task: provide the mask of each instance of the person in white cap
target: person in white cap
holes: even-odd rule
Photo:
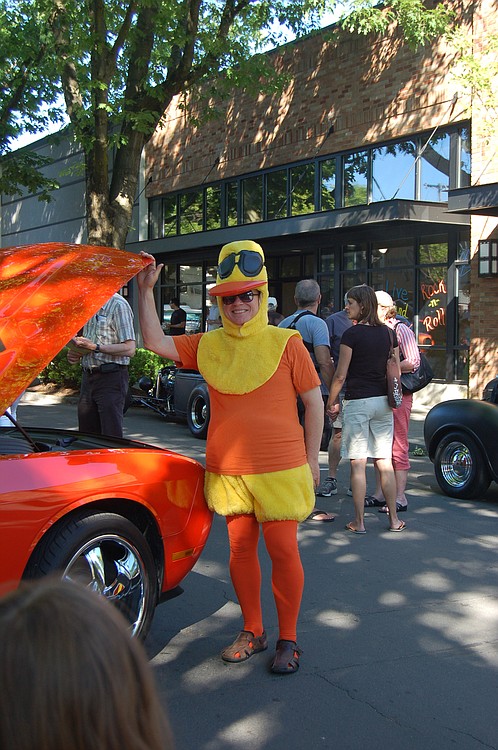
[[[408,434],[410,417],[413,401],[413,394],[403,391],[402,405],[393,411],[394,425],[392,460],[396,481],[396,512],[406,512],[408,504],[405,492],[410,464]],[[397,320],[396,307],[392,298],[387,292],[380,290],[375,293],[377,298],[379,319],[396,332],[399,346],[401,372],[412,372],[420,366],[420,355],[414,333],[408,325]],[[376,487],[373,494],[365,494],[365,507],[379,507],[379,512],[387,513],[388,509],[382,491],[378,472],[376,472]]]
[[[269,296],[268,299],[268,316],[269,324],[276,326],[285,318],[281,313],[277,312],[277,308],[278,304],[276,298]]]

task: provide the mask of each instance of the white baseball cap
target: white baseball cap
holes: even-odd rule
[[[277,307],[277,299],[274,297],[268,297],[268,309],[278,308]]]
[[[383,307],[390,307],[395,306],[392,297],[385,291],[380,290],[375,292],[378,304]]]

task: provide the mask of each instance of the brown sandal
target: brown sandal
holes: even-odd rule
[[[225,661],[233,663],[245,661],[255,653],[266,650],[268,646],[266,634],[264,630],[261,636],[255,637],[253,633],[249,631],[241,630],[235,641],[221,652],[221,658]]]
[[[279,674],[288,674],[296,672],[299,667],[299,658],[303,651],[297,646],[296,642],[288,640],[278,640],[276,646],[276,652],[275,657],[271,665],[271,672]]]

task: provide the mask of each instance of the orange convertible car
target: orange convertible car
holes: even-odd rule
[[[0,428],[0,583],[2,591],[16,587],[22,579],[42,576],[56,571],[66,578],[82,581],[114,602],[130,621],[131,632],[145,638],[156,604],[175,589],[197,560],[209,535],[212,518],[203,496],[204,469],[195,460],[139,442],[42,427],[24,429],[17,421],[10,426]],[[5,410],[97,309],[144,265],[140,256],[107,248],[53,243],[0,250],[0,415]],[[50,423],[50,406],[43,410],[44,419]]]

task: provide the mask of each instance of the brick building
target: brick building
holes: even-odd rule
[[[354,37],[339,32],[331,39],[325,31],[268,53],[276,69],[290,74],[283,92],[255,98],[239,90],[227,104],[211,101],[209,107],[223,111],[198,127],[187,120],[177,101],[165,114],[163,127],[157,130],[145,151],[141,190],[128,246],[134,252],[146,247],[165,264],[157,303],[161,313],[172,296],[206,316],[209,287],[214,283],[219,246],[234,239],[251,238],[261,243],[266,252],[271,294],[277,298],[282,313],[292,312],[294,284],[303,277],[316,277],[322,289],[322,316],[340,308],[344,292],[352,285],[365,282],[388,291],[396,301],[399,311],[412,320],[420,346],[426,350],[436,375],[435,382],[417,396],[427,400],[470,394],[479,397],[484,384],[497,374],[498,312],[498,258],[485,267],[485,253],[498,253],[498,135],[486,136],[481,125],[490,118],[479,99],[470,95],[454,75],[457,54],[445,41],[414,53],[394,34],[380,38]],[[35,227],[33,214],[17,200],[3,205],[3,245],[54,238],[54,225],[58,239],[83,239],[75,184],[64,185],[73,195],[74,214],[60,222],[60,209],[46,208],[54,217]],[[498,22],[493,0],[456,4],[460,24],[472,37],[474,57],[486,59],[486,38],[498,31]],[[48,139],[39,148],[51,148]]]

